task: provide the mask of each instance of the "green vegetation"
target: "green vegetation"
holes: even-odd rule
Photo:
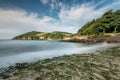
[[[51,59],[48,59],[44,60],[34,63],[22,63],[24,64],[17,63],[16,66],[9,67],[9,68],[1,73],[0,74],[0,80],[120,80],[120,47],[116,47],[118,48],[113,48],[108,50],[102,51],[97,51],[96,53],[84,54],[78,54],[70,55],[66,55],[59,57],[55,57]]]
[[[38,39],[38,36],[37,38],[36,34],[40,34],[44,32],[31,31],[33,32],[28,32],[15,37],[12,39],[22,39],[26,40],[31,39],[31,40]]]
[[[90,22],[89,22],[82,27],[78,32],[78,35],[89,35],[87,36],[92,35],[98,35],[96,36],[100,35],[104,35],[106,33],[119,33],[120,31],[120,10],[118,10],[115,12],[114,12],[111,10],[109,10],[109,11],[105,13],[102,17],[95,20],[95,19]]]
[[[42,40],[40,39],[45,40],[60,40],[68,38],[72,38],[73,36],[73,34],[65,32],[56,32],[58,31],[49,33],[39,32],[33,31],[31,32],[30,32],[23,34],[19,36],[14,37],[13,39],[17,39],[20,40],[18,39],[23,40],[40,40],[38,39]]]
[[[55,32],[43,34],[42,35],[40,34],[41,35],[38,34],[39,37],[43,37],[40,39],[44,38],[42,39],[51,40],[61,40],[66,38],[70,38],[74,35],[73,34],[64,32],[59,32],[55,31]]]
[[[80,29],[79,30],[77,33],[78,34],[74,34],[63,32],[56,32],[58,31],[49,33],[42,32],[38,32],[34,31],[30,32],[14,37],[13,39],[24,40],[42,40],[40,39],[45,40],[63,40],[74,39],[79,36],[81,37],[82,36],[95,37],[99,37],[97,36],[101,37],[109,33],[115,33],[113,34],[120,33],[120,10],[118,10],[114,12],[111,10],[110,10],[105,13],[104,14],[102,17],[95,20],[95,19],[91,21],[86,24]]]

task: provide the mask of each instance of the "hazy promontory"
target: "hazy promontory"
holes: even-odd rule
[[[33,32],[28,32],[18,36],[17,36],[12,39],[23,40],[58,40],[69,39],[73,37],[73,34],[72,33],[62,32],[57,31],[51,32],[49,33],[45,32],[31,31]]]

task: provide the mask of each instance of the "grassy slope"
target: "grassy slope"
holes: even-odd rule
[[[4,73],[2,73],[0,74],[1,78],[0,80],[32,80],[30,79],[35,80],[120,80],[120,47],[116,47],[118,48],[113,48],[105,51],[99,52],[99,51],[95,53],[91,54],[82,54],[67,56],[59,57],[51,59],[47,59],[42,61],[36,62],[38,63],[26,64],[18,64],[14,67],[12,67],[7,71]]]
[[[31,31],[33,32],[28,32],[21,35],[19,35],[13,38],[13,39],[24,40],[37,40],[41,39],[46,40],[61,40],[67,38],[71,37],[70,38],[74,35],[73,34],[65,32],[61,32],[57,31],[49,33],[41,32]]]

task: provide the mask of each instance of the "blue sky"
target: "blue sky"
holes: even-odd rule
[[[76,33],[78,29],[79,29],[85,24],[93,19],[99,18],[102,15],[107,11],[111,9],[115,10],[120,9],[120,0],[0,0],[0,39],[9,39],[15,36],[26,32],[33,31],[49,32],[56,31],[62,31],[67,32]]]

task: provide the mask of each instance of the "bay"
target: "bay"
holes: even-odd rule
[[[107,49],[108,48],[117,46],[119,44],[93,44],[77,43],[63,42],[55,41],[49,40],[51,41],[39,40],[0,40],[0,68],[5,67],[12,66],[10,65],[15,65],[15,63],[33,62],[40,60],[43,60],[44,59],[56,57],[66,55],[76,54],[91,53],[96,51],[99,50]]]

